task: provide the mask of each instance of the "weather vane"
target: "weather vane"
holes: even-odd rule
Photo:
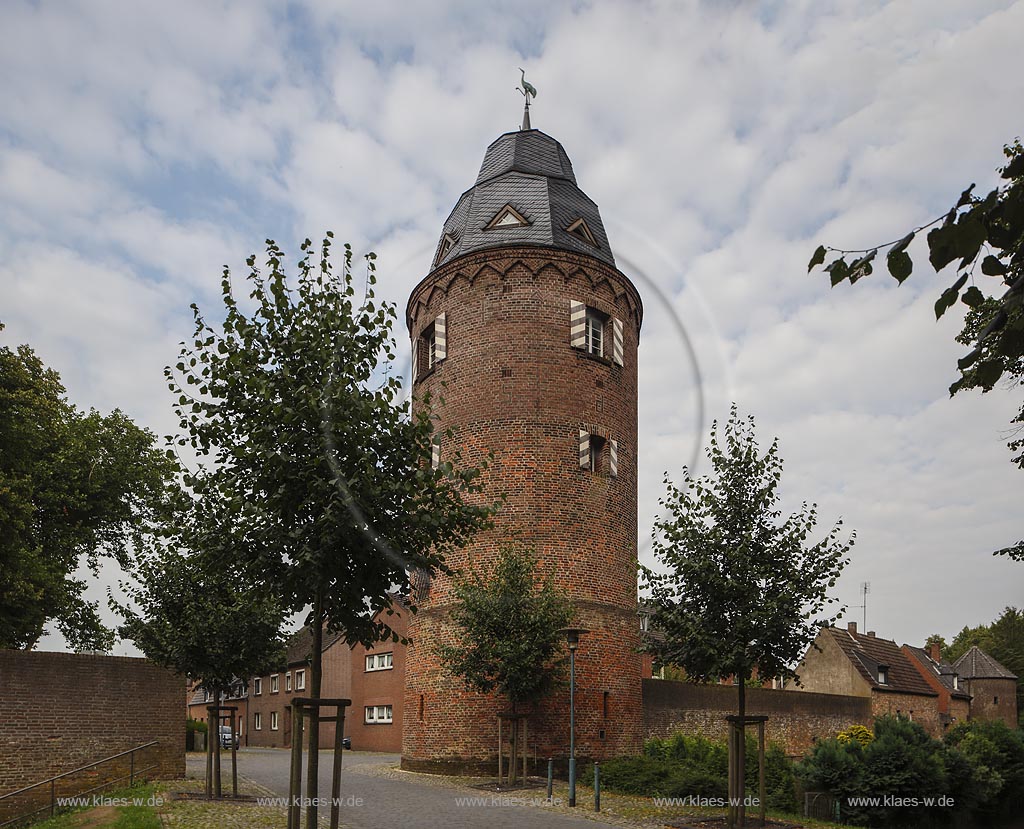
[[[521,78],[521,83],[519,87],[516,87],[517,91],[524,96],[525,103],[523,120],[521,130],[531,130],[531,127],[529,111],[531,99],[537,97],[537,89],[525,79],[525,72],[520,66]]]

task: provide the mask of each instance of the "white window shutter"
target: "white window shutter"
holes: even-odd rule
[[[411,338],[411,382],[415,384],[417,376],[418,348],[418,340],[415,338]]]
[[[583,302],[570,299],[570,343],[573,348],[585,348],[585,342],[586,305]]]
[[[435,361],[439,361],[446,358],[446,313],[444,311],[436,317],[434,326],[435,338]]]
[[[579,466],[582,468],[588,468],[590,463],[590,434],[584,430],[579,430]]]
[[[431,454],[431,465],[433,469],[437,469],[440,464],[440,437],[436,437],[432,439]]]
[[[617,477],[618,467],[618,448],[616,440],[609,440],[609,471],[610,477]]]
[[[623,365],[623,325],[621,320],[617,319],[612,319],[613,329],[613,343],[612,358],[615,363],[619,365]]]

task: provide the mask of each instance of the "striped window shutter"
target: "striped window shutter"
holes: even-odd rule
[[[431,465],[433,469],[437,469],[440,464],[440,438],[435,436],[432,440],[431,453]]]
[[[418,350],[418,342],[416,338],[411,338],[411,381],[413,384],[416,382],[417,374]]]
[[[585,304],[576,300],[570,300],[570,343],[573,348],[585,348],[585,336],[586,308]]]
[[[621,320],[617,319],[612,319],[613,329],[613,348],[612,355],[613,361],[619,365],[623,365],[623,325]]]
[[[579,430],[579,467],[588,469],[590,461],[590,434],[584,430]]]
[[[609,440],[609,471],[610,477],[617,477],[618,469],[618,446],[616,440]]]
[[[444,311],[436,317],[434,330],[435,334],[435,361],[439,361],[446,358],[446,313]]]

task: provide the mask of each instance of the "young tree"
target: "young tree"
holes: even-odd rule
[[[15,349],[0,348],[0,647],[32,649],[41,637],[49,620],[54,620],[70,646],[77,650],[109,650],[115,638],[98,617],[96,604],[82,598],[86,583],[73,575],[83,561],[96,573],[103,558],[110,558],[127,568],[131,549],[148,526],[173,467],[154,445],[155,437],[117,410],[105,416],[93,410],[85,414],[68,401],[58,374],[45,366],[27,345]]]
[[[316,262],[310,240],[303,242],[297,279],[289,280],[283,269],[283,254],[273,241],[267,241],[268,273],[262,274],[250,256],[245,300],[238,302],[225,268],[221,290],[225,319],[214,327],[194,304],[195,331],[174,369],[166,370],[183,433],[177,444],[190,446],[217,475],[189,474],[184,481],[198,499],[223,500],[239,517],[252,543],[236,548],[288,610],[310,609],[306,620],[314,635],[309,696],[320,697],[322,636],[325,624],[352,643],[369,644],[392,634],[385,621],[373,620],[378,611],[389,608],[393,592],[409,593],[409,572],[442,569],[447,551],[464,544],[489,519],[490,509],[471,496],[479,492],[478,469],[458,467],[458,456],[432,469],[430,452],[433,428],[426,399],[413,417],[408,401],[401,402],[401,378],[393,371],[395,307],[374,298],[374,254],[368,256],[363,298],[357,301],[351,250],[346,244],[343,267],[336,273],[330,260],[331,233],[327,234]],[[307,796],[316,797],[319,729],[316,715],[311,716]]]
[[[121,636],[134,642],[151,660],[176,672],[198,678],[218,709],[209,722],[208,739],[213,761],[206,784],[218,798],[221,794],[219,708],[222,693],[250,676],[263,674],[277,668],[286,658],[281,628],[284,616],[280,602],[238,565],[237,551],[231,549],[245,534],[227,524],[231,517],[210,502],[192,502],[183,497],[179,510],[170,515],[164,539],[148,545],[138,554],[132,574],[134,581],[122,586],[131,604],[125,605],[109,600],[125,621],[119,629]],[[200,538],[206,546],[198,551],[193,544]]]
[[[927,237],[930,264],[937,274],[956,262],[957,278],[939,297],[934,306],[937,320],[959,300],[970,309],[957,341],[972,349],[957,362],[961,377],[950,386],[950,395],[965,389],[978,388],[988,393],[1002,377],[1017,389],[1024,385],[1024,149],[1019,140],[1003,148],[1008,162],[999,170],[1004,183],[981,197],[974,195],[972,183],[947,213],[893,241],[862,250],[845,250],[819,245],[809,263],[808,272],[824,262],[831,252],[838,255],[825,267],[833,287],[846,280],[852,284],[873,271],[872,262],[880,250],[886,250],[888,272],[901,284],[911,275],[913,264],[908,248],[918,233],[930,228]],[[1017,454],[1012,462],[1024,470],[1024,406],[1012,421],[1013,435],[1008,445]],[[1024,561],[1024,540],[994,553]],[[977,272],[991,280],[983,288],[974,283]]]
[[[756,666],[759,677],[795,677],[793,668],[820,628],[833,623],[839,615],[825,612],[836,600],[828,596],[846,563],[855,536],[841,540],[841,520],[818,542],[809,540],[817,522],[817,506],[804,503],[799,511],[781,521],[778,488],[783,468],[776,439],[766,453],[759,453],[753,418],[740,419],[734,404],[724,429],[714,422],[707,451],[712,473],[694,479],[685,468],[681,487],[666,477],[667,495],[659,501],[664,510],[653,526],[653,550],[661,572],[643,568],[643,578],[655,610],[650,623],[664,635],[649,645],[660,663],[680,665],[696,681],[715,681],[731,675],[736,679],[739,717],[746,717],[746,683]],[[744,765],[743,744],[740,740],[740,769]]]
[[[502,549],[492,572],[482,573],[475,569],[457,579],[453,588],[457,601],[451,615],[459,638],[452,644],[439,646],[439,654],[451,673],[464,679],[468,688],[485,694],[498,693],[507,700],[514,715],[522,705],[539,701],[563,679],[566,664],[563,629],[569,626],[573,615],[572,605],[566,593],[555,585],[552,574],[540,574],[535,550],[519,545],[508,545]],[[512,730],[512,757],[510,781],[516,778],[518,724]]]

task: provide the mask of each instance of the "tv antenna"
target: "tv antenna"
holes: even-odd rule
[[[862,622],[863,628],[865,633],[867,632],[866,619],[867,596],[870,592],[870,582],[865,581],[861,583],[860,587],[862,598],[862,604],[858,606],[863,610]]]

